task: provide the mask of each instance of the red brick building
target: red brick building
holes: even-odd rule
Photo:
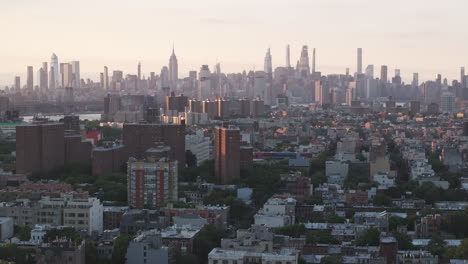
[[[64,123],[53,123],[41,122],[27,125],[21,125],[16,127],[16,172],[22,174],[42,171],[46,171],[65,165],[64,146]]]
[[[182,170],[185,166],[185,123],[180,125],[176,124],[165,124],[143,123],[133,123],[131,124],[124,124],[123,129],[123,145],[125,146],[127,157],[132,157],[138,159],[144,158],[148,149],[155,146],[155,143],[160,142],[170,147],[168,158],[172,160],[177,160],[179,170]]]
[[[170,92],[172,93],[168,96],[166,96],[166,110],[173,111],[181,112],[185,112],[185,107],[189,106],[188,105],[188,97],[183,95],[184,94],[178,95],[176,96],[174,92]]]
[[[223,127],[215,127],[215,175],[219,183],[224,184],[231,183],[240,177],[240,130],[236,127],[223,124]]]

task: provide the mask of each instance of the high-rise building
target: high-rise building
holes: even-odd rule
[[[16,169],[17,173],[25,174],[34,172],[47,171],[60,166],[63,166],[65,162],[64,153],[64,123],[33,123],[35,124],[22,125],[16,127]]]
[[[183,95],[184,94],[178,95],[176,96],[174,92],[171,92],[171,94],[167,96],[166,97],[166,110],[170,111],[185,112],[185,108],[188,106],[188,97]]]
[[[267,76],[265,72],[263,71],[256,71],[254,77],[253,97],[258,97],[262,99],[263,101],[267,100],[268,94],[268,89]]]
[[[309,60],[308,51],[308,46],[306,45],[305,44],[302,48],[301,55],[299,61],[298,60],[297,70],[302,76],[306,76],[310,74]]]
[[[63,88],[67,87],[71,87],[73,84],[72,79],[73,81],[73,74],[72,65],[68,63],[60,63],[60,87]]]
[[[53,71],[51,71],[51,75],[54,75],[49,79],[53,80],[52,79],[54,80],[53,84],[51,81],[50,88],[52,89],[55,89],[59,87],[60,85],[60,80],[59,69],[60,71],[59,65],[58,58],[54,52],[51,57],[51,60],[50,64],[52,68],[53,66]]]
[[[47,62],[43,62],[42,71],[43,69],[44,79],[42,80],[41,87],[43,89],[48,89],[49,85],[49,73],[48,64]]]
[[[264,70],[267,74],[271,74],[272,72],[272,58],[270,50],[270,48],[268,48],[267,52],[264,59]]]
[[[412,84],[413,87],[418,87],[419,85],[419,74],[417,73],[413,73],[413,77]]]
[[[52,66],[50,67],[49,76],[49,87],[50,89],[54,89],[57,87],[55,86],[56,84],[54,72],[54,67]]]
[[[178,160],[179,171],[185,167],[185,123],[180,125],[174,124],[141,123],[124,123],[123,130],[123,144],[125,147],[129,157],[140,159],[145,158],[147,150],[153,147],[155,143],[160,142],[169,147],[168,158],[171,160]]]
[[[80,62],[78,61],[73,61],[69,64],[71,64],[72,76],[71,83],[71,87],[76,88],[80,88],[81,86],[80,66]]]
[[[153,208],[161,206],[170,201],[177,201],[178,197],[177,191],[178,189],[178,168],[177,161],[171,160],[164,157],[160,158],[152,158],[151,156],[144,160],[130,159],[127,165],[127,185],[128,205],[134,208],[143,208],[148,206]],[[170,147],[164,146],[159,146],[149,150],[152,152],[158,152]]]
[[[357,72],[358,74],[362,74],[362,48],[358,48],[357,51]]]
[[[314,48],[313,47],[312,63],[312,74],[315,74],[316,70],[316,49]]]
[[[28,90],[32,90],[34,87],[34,83],[33,68],[32,66],[28,66],[27,69],[27,82],[26,86]]]
[[[290,60],[290,45],[287,45],[286,48],[286,67],[289,67],[287,68],[291,67]]]
[[[139,61],[137,68],[137,73],[138,81],[141,81],[141,64]]]
[[[175,85],[178,79],[178,63],[177,58],[175,54],[174,48],[173,47],[172,53],[169,60],[169,80],[171,83],[171,84]]]
[[[215,175],[219,183],[224,184],[231,183],[240,177],[240,132],[239,128],[225,124],[223,126],[215,128]]]
[[[388,79],[388,67],[386,65],[382,65],[381,68],[380,81],[385,84],[387,83]]]
[[[369,65],[366,67],[365,74],[366,77],[372,79],[374,78],[374,65],[370,64],[372,65]]]
[[[443,92],[440,99],[440,109],[442,113],[455,113],[456,111],[456,107],[455,96],[453,93],[446,91],[447,92]]]
[[[20,76],[15,76],[14,88],[15,92],[20,92],[21,90],[21,81]]]
[[[170,86],[170,72],[167,66],[163,66],[160,73],[160,88],[169,88]]]
[[[103,89],[108,90],[109,88],[109,82],[108,67],[106,66],[104,66],[103,81],[104,81],[102,85],[103,87]]]
[[[211,73],[209,69],[208,65],[202,65],[201,69],[200,70],[199,75],[198,96],[197,96],[200,101],[208,99],[211,95]]]
[[[460,77],[460,81],[462,88],[467,88],[465,73],[465,68],[463,67],[461,67],[461,73],[460,71],[461,76]]]

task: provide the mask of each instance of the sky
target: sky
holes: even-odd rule
[[[158,73],[163,66],[167,64],[174,45],[179,64],[179,77],[187,76],[189,70],[199,70],[201,65],[208,64],[212,70],[216,62],[221,63],[222,72],[240,72],[244,70],[263,70],[263,61],[267,49],[271,48],[274,67],[285,65],[285,48],[288,43],[291,47],[291,64],[295,65],[303,44],[317,50],[317,70],[324,74],[343,73],[347,67],[352,73],[356,71],[356,48],[363,48],[363,65],[374,64],[377,75],[380,65],[388,65],[391,77],[395,68],[401,69],[403,80],[410,81],[413,72],[420,72],[420,79],[433,79],[438,72],[450,80],[459,79],[461,66],[468,66],[468,1],[463,0],[274,0],[74,0],[0,0],[0,86],[11,85],[15,75],[25,76],[27,65],[33,65],[36,72],[44,61],[50,62],[50,56],[54,51],[62,62],[80,60],[82,76],[97,79],[105,64],[110,71],[118,69],[134,74],[140,60],[143,74],[147,77],[151,71]]]

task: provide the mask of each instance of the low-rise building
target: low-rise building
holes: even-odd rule
[[[156,230],[149,230],[142,233],[132,240],[129,244],[126,255],[126,263],[139,264],[154,263],[163,264],[167,264],[172,263],[173,257],[168,247],[163,245],[160,232]]]
[[[10,238],[13,237],[14,233],[14,219],[10,217],[0,217],[0,241],[2,241]]]
[[[215,248],[208,254],[208,264],[239,263],[237,264],[245,263],[249,263],[268,264],[272,263],[279,264],[293,264],[297,263],[298,259],[298,253],[294,250],[288,249],[284,249],[278,252],[268,252],[262,253],[246,251],[239,250],[225,249]]]

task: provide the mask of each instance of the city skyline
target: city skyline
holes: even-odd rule
[[[372,63],[377,68],[381,65],[388,65],[390,70],[397,68],[401,70],[403,79],[409,83],[413,72],[419,72],[421,80],[433,79],[438,72],[450,80],[457,79],[460,67],[465,65],[467,36],[461,33],[468,24],[462,12],[468,4],[458,0],[443,3],[439,1],[393,1],[391,6],[367,0],[339,1],[297,1],[293,4],[276,1],[256,1],[245,8],[247,2],[221,3],[214,1],[174,1],[170,3],[146,1],[113,1],[111,10],[109,1],[101,1],[88,8],[87,1],[66,4],[59,1],[47,0],[40,2],[26,0],[2,4],[1,17],[10,26],[3,30],[9,37],[0,54],[2,61],[0,68],[0,84],[2,88],[13,83],[15,74],[25,78],[27,65],[32,65],[35,69],[55,51],[62,61],[80,60],[83,77],[98,80],[103,66],[135,74],[138,61],[142,62],[142,72],[146,77],[150,71],[159,72],[163,66],[167,66],[172,44],[174,44],[179,62],[179,76],[186,77],[189,70],[198,70],[203,63],[211,66],[220,61],[224,72],[237,72],[262,69],[264,53],[271,48],[273,68],[285,65],[285,46],[290,45],[291,63],[294,67],[302,45],[308,45],[311,53],[314,47],[317,51],[317,70],[325,74],[345,72],[345,68],[350,68],[352,73],[356,71],[356,48],[363,48],[363,68]],[[41,39],[31,45],[31,39]],[[86,20],[81,19],[81,15],[86,14]],[[168,23],[171,27],[159,27]],[[61,32],[59,36],[53,32]]]

